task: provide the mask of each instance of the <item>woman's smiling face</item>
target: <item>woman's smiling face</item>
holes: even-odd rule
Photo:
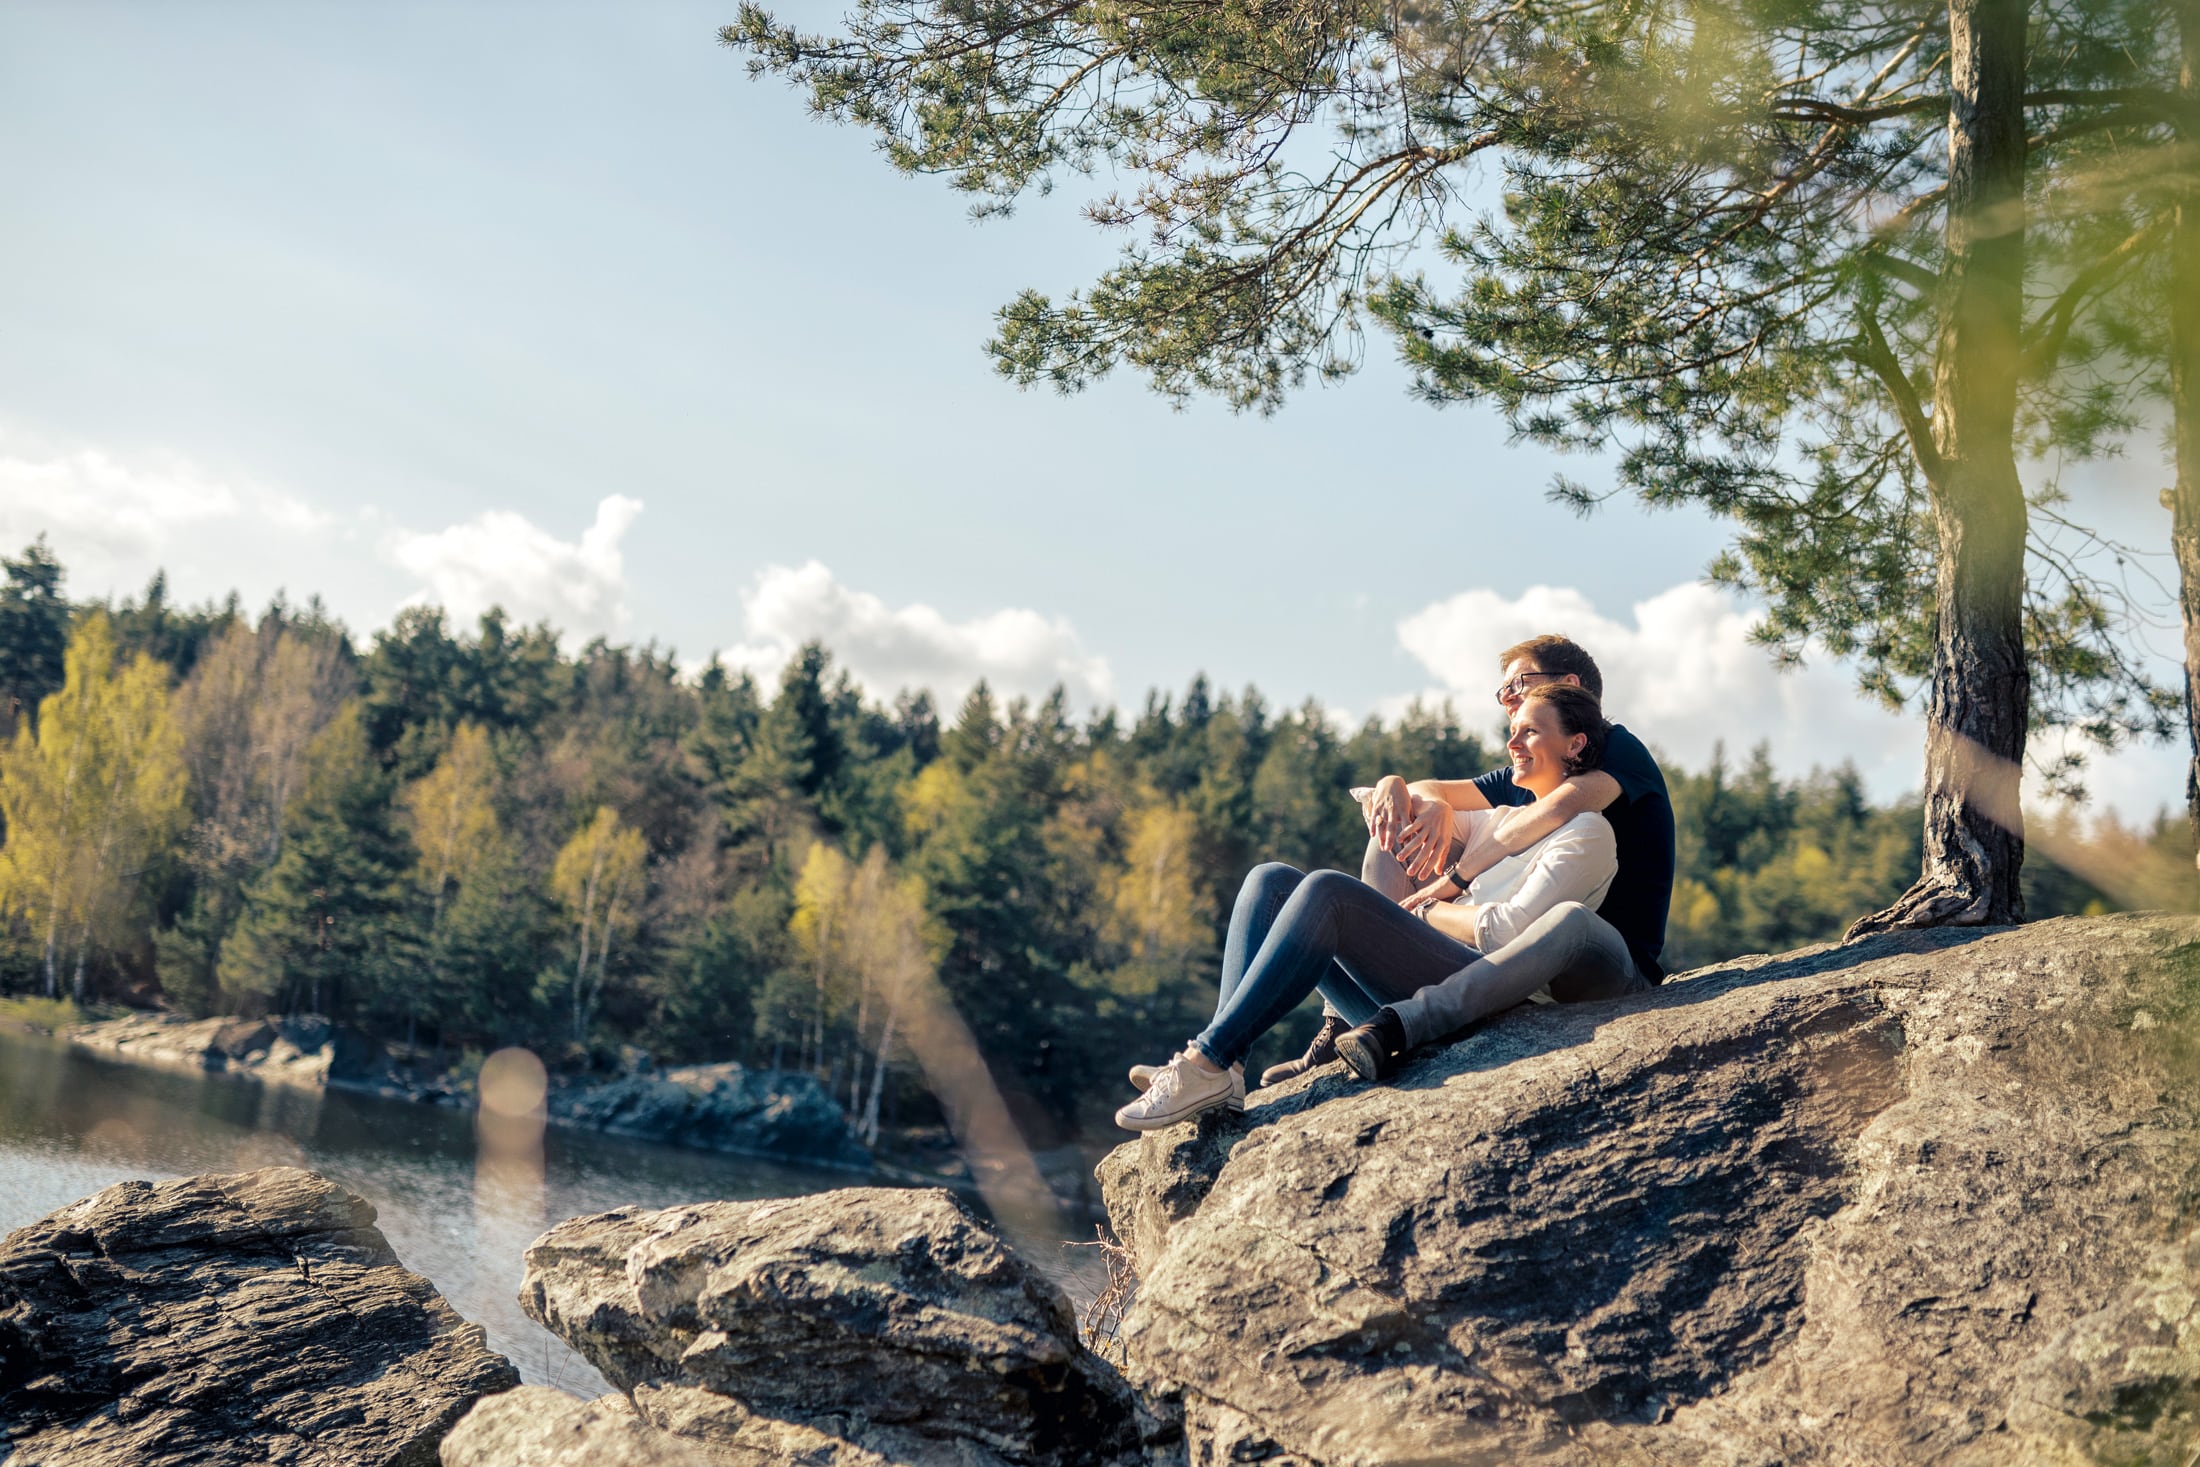
[[[1548,794],[1568,777],[1567,760],[1579,754],[1588,741],[1583,734],[1566,735],[1556,707],[1541,698],[1525,700],[1514,713],[1507,745],[1515,784],[1540,796]]]

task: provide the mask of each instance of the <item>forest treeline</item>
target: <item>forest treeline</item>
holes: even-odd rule
[[[804,646],[770,687],[715,663],[690,676],[666,653],[593,641],[568,655],[550,626],[517,627],[494,611],[466,630],[415,607],[361,645],[317,605],[173,607],[162,580],[120,604],[72,605],[44,542],[0,563],[0,714],[14,725],[0,763],[0,990],[165,1006],[188,1014],[322,1012],[433,1056],[525,1043],[567,1067],[601,1062],[629,1044],[666,1061],[733,1059],[818,1073],[866,1129],[931,1114],[901,1037],[914,994],[946,992],[1024,1121],[1058,1137],[1116,1101],[1124,1062],[1157,1057],[1195,1031],[1207,1011],[1229,899],[1257,860],[1356,870],[1365,832],[1346,788],[1379,775],[1479,772],[1502,753],[1443,706],[1344,731],[1316,702],[1285,710],[1208,684],[1074,719],[1061,696],[1000,701],[982,683],[945,717],[921,690],[870,701],[821,645]],[[1761,749],[1739,765],[1668,771],[1681,833],[1669,966],[1818,941],[1901,890],[1917,868],[1920,821],[1915,804],[1873,805],[1852,768],[1782,779]],[[2068,871],[2029,864],[2034,914],[2112,905]],[[2134,846],[2182,840],[2166,819]]]

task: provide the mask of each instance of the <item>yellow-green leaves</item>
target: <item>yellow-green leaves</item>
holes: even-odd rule
[[[606,980],[614,940],[631,936],[638,924],[645,877],[646,848],[640,832],[624,824],[608,804],[561,848],[551,872],[551,887],[575,934],[574,959],[568,993],[574,1043],[585,1043],[590,1021]]]
[[[94,954],[112,950],[140,930],[135,921],[145,872],[169,847],[183,821],[186,786],[180,739],[170,709],[167,666],[140,655],[118,668],[112,625],[103,613],[93,613],[80,624],[67,652],[64,687],[44,700],[36,727],[22,726],[0,762],[0,810],[6,818],[7,842],[0,854],[0,898],[29,918],[43,941],[45,989],[53,997],[65,965],[75,992],[82,993],[86,965]]]

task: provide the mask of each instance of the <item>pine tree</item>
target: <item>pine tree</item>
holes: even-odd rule
[[[218,977],[223,990],[276,1010],[337,1015],[395,1015],[402,975],[413,961],[405,916],[410,878],[418,857],[395,818],[395,782],[372,755],[360,703],[350,701],[307,746],[303,788],[288,816],[281,854],[246,890],[243,913],[220,955]]]
[[[5,583],[0,586],[0,735],[12,735],[19,720],[34,713],[45,697],[62,685],[71,613],[61,594],[63,571],[41,535],[16,558],[0,557]]]

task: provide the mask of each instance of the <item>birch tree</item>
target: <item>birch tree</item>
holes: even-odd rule
[[[607,804],[559,850],[552,872],[552,888],[574,934],[573,964],[567,985],[573,1043],[585,1044],[595,1009],[606,984],[614,941],[632,936],[638,924],[646,872],[646,848],[640,832],[624,824]]]
[[[197,879],[191,905],[155,938],[162,986],[171,1000],[191,1009],[213,1007],[222,946],[242,911],[244,886],[280,856],[287,815],[303,784],[308,745],[337,713],[356,682],[337,638],[302,630],[272,613],[255,628],[237,620],[202,655],[176,695],[176,711],[192,793],[193,819],[182,845],[182,858]]]
[[[421,858],[415,877],[430,903],[428,930],[431,942],[440,925],[448,893],[464,880],[464,873],[483,859],[500,834],[495,802],[497,776],[488,735],[479,724],[459,724],[441,758],[430,772],[404,789],[401,798],[410,820],[414,844]]]

